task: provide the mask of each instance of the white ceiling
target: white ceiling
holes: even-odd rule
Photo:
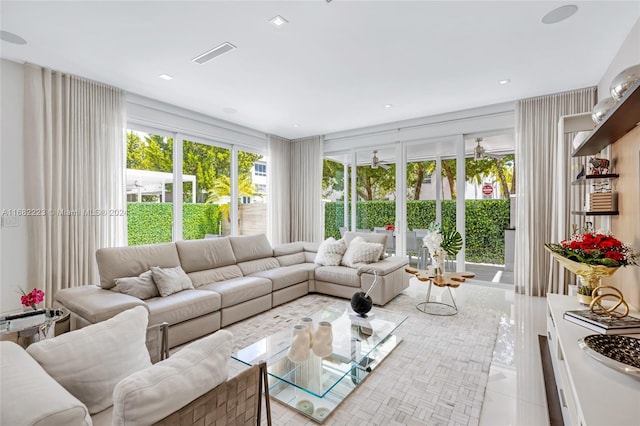
[[[25,61],[100,81],[126,90],[269,133],[291,138],[322,134],[475,107],[589,86],[596,85],[640,14],[640,2],[589,1],[571,2],[580,8],[571,19],[554,25],[543,25],[540,20],[545,13],[567,2],[427,2],[318,0],[281,2],[155,1],[123,2],[1,1],[1,28],[26,38],[27,45],[0,44],[0,57],[20,62]],[[239,48],[204,65],[195,64],[191,59],[227,40]],[[290,23],[277,29],[267,21],[279,13]],[[159,79],[161,72],[174,76],[172,82]],[[499,79],[511,79],[511,84],[499,85]]]

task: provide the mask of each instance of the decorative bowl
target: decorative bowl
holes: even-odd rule
[[[609,98],[604,99],[599,102],[594,106],[591,117],[594,123],[599,124],[604,118],[611,109],[616,103],[616,102],[613,98],[609,97]]]
[[[633,86],[636,81],[640,79],[640,64],[638,64],[627,68],[624,70],[614,78],[610,86],[610,91],[612,98],[618,101],[622,98],[627,91]]]

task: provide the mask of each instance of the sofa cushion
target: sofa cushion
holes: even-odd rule
[[[304,252],[300,252],[292,254],[284,255],[276,257],[280,266],[289,266],[306,262],[306,258]]]
[[[42,426],[49,425],[53,426],[62,425],[92,425],[91,419],[87,407],[57,382],[20,346],[12,342],[2,341],[0,345],[0,375],[1,379],[0,395],[0,425],[35,425]]]
[[[228,365],[233,343],[233,336],[229,331],[221,330],[189,344],[169,358],[141,371],[134,373],[117,384],[114,391],[113,425],[146,425],[156,423],[227,380],[228,374]]]
[[[229,237],[230,242],[237,262],[243,262],[261,258],[272,257],[273,255],[273,250],[268,240],[264,234],[258,234],[249,236]]]
[[[272,291],[278,290],[300,283],[308,281],[309,277],[309,274],[307,270],[294,267],[280,267],[264,271],[258,272],[250,276],[255,276],[269,279],[272,283]]]
[[[279,263],[276,259],[272,257],[268,257],[239,263],[238,265],[241,270],[243,275],[247,276],[263,271],[280,267]]]
[[[175,242],[180,259],[181,266],[187,273],[234,265],[236,261],[229,238],[218,238],[214,239],[208,239],[181,241]]]
[[[175,243],[162,243],[158,244],[135,246],[107,248],[101,248],[96,251],[96,258],[100,275],[100,286],[105,289],[110,289],[116,285],[115,280],[117,278],[137,276],[155,266],[166,268],[180,266],[180,260]]]
[[[146,300],[149,311],[149,324],[159,324],[166,321],[170,326],[184,321],[214,312],[220,309],[221,305],[221,296],[215,292],[199,290],[184,290],[166,297],[158,297]]]
[[[221,308],[233,306],[243,302],[258,298],[258,297],[270,294],[272,291],[272,285],[271,281],[265,278],[257,277],[242,277],[221,282],[209,284],[200,287],[198,289],[214,291],[221,295]]]
[[[90,413],[100,412],[113,404],[112,396],[115,385],[126,376],[150,366],[150,357],[145,344],[148,311],[142,307],[135,307],[108,320],[49,339],[43,340],[29,346],[27,352],[59,383],[78,399],[85,403]]]
[[[73,288],[59,290],[55,295],[55,300],[67,308],[76,315],[91,323],[97,323],[113,317],[119,313],[123,312],[137,306],[142,306],[146,307],[146,303],[138,298],[111,290],[105,290],[94,285],[87,285]]]
[[[303,252],[304,246],[302,242],[293,242],[291,243],[286,243],[273,246],[273,256],[275,257],[299,253]]]
[[[365,242],[362,238],[356,237],[351,242],[347,248],[342,259],[341,263],[346,266],[353,267],[357,267],[361,265],[375,262],[380,259],[380,253],[384,253],[384,246],[378,243]]]
[[[340,265],[343,256],[347,248],[344,240],[335,240],[332,236],[320,244],[314,262],[326,266],[336,266]]]
[[[197,288],[203,285],[235,278],[242,277],[242,272],[236,264],[223,267],[189,273],[188,275],[194,286]]]
[[[344,238],[348,247],[356,237],[362,238],[365,242],[374,243],[378,243],[382,245],[383,249],[381,253],[379,258],[382,259],[384,258],[384,248],[386,245],[388,235],[385,233],[375,233],[357,232],[347,231],[344,236]]]
[[[190,279],[185,272],[180,266],[172,268],[151,267],[154,282],[155,282],[161,297],[165,297],[183,290],[194,289],[193,285]]]
[[[343,285],[351,287],[360,288],[361,286],[361,281],[356,269],[343,266],[318,266],[315,270],[315,278],[317,281],[321,281]]]
[[[112,290],[135,297],[143,300],[158,296],[160,295],[157,287],[153,279],[152,272],[149,270],[136,277],[115,278],[116,285]]]

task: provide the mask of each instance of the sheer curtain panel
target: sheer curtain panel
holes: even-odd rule
[[[95,254],[98,248],[126,244],[125,164],[124,145],[125,103],[123,91],[97,83],[32,65],[26,63],[24,83],[24,135],[26,208],[44,212],[39,216],[28,217],[30,263],[28,281],[31,287],[45,289],[47,306],[50,306],[56,292],[60,289],[99,282]]]
[[[596,99],[596,88],[586,88],[568,92],[521,100],[516,104],[516,163],[517,201],[515,263],[514,267],[516,292],[535,296],[544,296],[547,292],[562,293],[564,289],[558,287],[559,269],[543,246],[547,242],[557,242],[568,237],[568,235],[559,235],[561,229],[570,229],[569,222],[569,167],[570,143],[564,138],[558,139],[557,124],[561,116],[591,111]]]
[[[269,163],[269,172],[267,173],[268,199],[268,238],[272,244],[283,244],[291,241],[290,236],[290,172],[290,141],[280,137],[272,135],[268,135],[267,142],[267,156]]]
[[[299,241],[321,242],[324,238],[323,220],[324,216],[322,197],[323,148],[323,137],[318,136],[291,141],[291,177],[290,181],[291,205],[291,241]]]

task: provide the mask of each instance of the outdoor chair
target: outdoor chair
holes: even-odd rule
[[[395,253],[395,239],[394,232],[391,230],[387,230],[383,228],[374,228],[374,233],[387,234],[387,237],[385,251],[387,255],[388,256],[389,256],[394,253]]]

